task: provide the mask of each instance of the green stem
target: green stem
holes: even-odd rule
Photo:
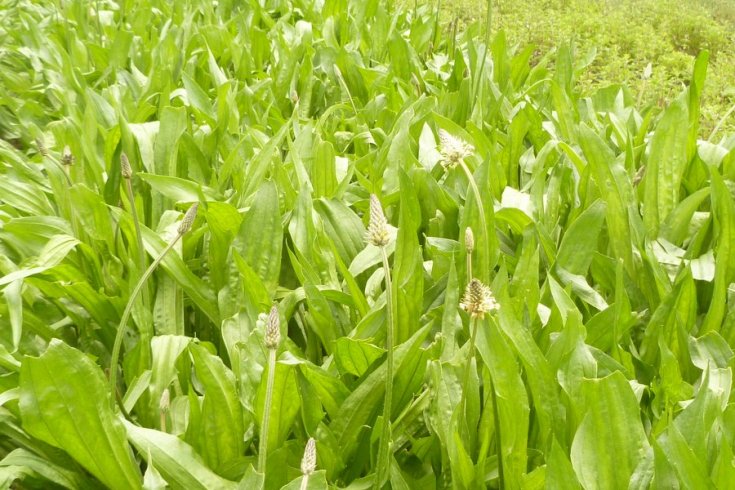
[[[467,282],[469,285],[469,282],[473,279],[472,270],[472,254],[473,253],[468,250],[466,253],[467,271]]]
[[[393,379],[394,370],[393,347],[394,336],[393,313],[393,309],[394,305],[392,291],[392,281],[387,252],[385,247],[381,247],[381,252],[385,276],[387,317],[386,349],[387,353],[386,370],[386,383],[383,416],[383,429],[380,442],[376,475],[375,488],[380,488],[387,477],[388,477],[389,471],[391,448],[391,425],[392,403]]]
[[[708,141],[712,141],[715,135],[719,130],[723,124],[732,113],[735,112],[735,104],[728,109],[728,110],[721,119],[720,119],[708,138]]]
[[[118,326],[113,346],[110,368],[110,378],[109,383],[111,398],[114,403],[117,385],[117,367],[119,360],[123,336],[136,298],[150,276],[166,255],[181,237],[182,233],[177,234],[143,274],[134,288],[129,298]]]
[[[472,105],[474,106],[478,99],[478,95],[482,81],[481,77],[485,67],[490,38],[492,15],[492,0],[487,0],[486,26],[485,33],[485,41],[481,63],[477,75],[477,81],[473,91],[473,100]]]
[[[469,384],[472,360],[474,360],[476,339],[479,319],[477,318],[473,318],[471,324],[471,334],[470,343],[467,361],[464,375],[463,392],[461,404],[462,404],[463,411],[466,411],[467,391]]]
[[[136,235],[137,246],[138,250],[137,252],[138,266],[139,271],[143,271],[145,268],[146,262],[143,242],[141,229],[134,198],[131,179],[124,179],[126,182],[125,188],[130,204],[130,212],[133,218]],[[143,288],[143,301],[145,306],[148,307],[150,303],[148,288]]]
[[[305,475],[303,475],[302,481],[301,483],[300,490],[307,490],[308,486],[309,479],[309,475],[307,474]]]
[[[268,436],[270,415],[272,402],[272,395],[275,377],[276,361],[276,349],[269,349],[268,368],[268,373],[266,391],[266,398],[262,420],[259,444],[258,465],[258,472],[265,474],[267,457],[267,442]]]
[[[485,253],[485,261],[489,260],[489,242],[487,232],[487,224],[485,215],[483,202],[480,195],[479,189],[472,174],[464,161],[460,160],[460,165],[468,178],[469,184],[474,195],[476,201],[481,228],[481,237],[480,246],[484,247]],[[482,274],[479,279],[486,283],[487,280],[485,267],[483,267]],[[472,280],[471,276],[468,280]],[[481,266],[484,266],[481,261]]]

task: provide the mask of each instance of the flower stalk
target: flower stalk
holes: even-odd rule
[[[167,254],[184,234],[189,231],[197,214],[198,204],[194,203],[189,209],[184,216],[177,230],[177,233],[139,279],[130,295],[118,326],[111,355],[109,387],[113,406],[116,400],[117,382],[117,373],[122,341],[133,306],[137,297],[148,279]]]
[[[488,246],[489,242],[487,234],[487,221],[485,215],[484,207],[478,186],[471,171],[465,162],[465,158],[469,157],[474,151],[474,147],[461,139],[454,136],[442,129],[439,130],[440,148],[440,152],[442,159],[442,165],[448,170],[452,169],[458,166],[461,167],[467,178],[472,192],[476,202],[481,230],[481,242],[486,251],[486,257],[489,257]],[[482,280],[486,280],[486,275],[487,271],[483,270],[481,276]],[[467,277],[472,277],[469,273]]]
[[[280,319],[277,307],[274,305],[271,310],[267,320],[264,341],[266,347],[268,351],[268,356],[266,396],[262,418],[259,444],[258,465],[258,472],[265,474],[267,459],[267,447],[272,399],[277,357],[277,352],[280,341]]]
[[[391,445],[391,427],[392,399],[394,368],[394,355],[393,351],[394,335],[394,306],[391,273],[386,246],[389,242],[390,238],[387,221],[378,197],[373,194],[370,198],[370,219],[367,234],[367,241],[380,249],[384,271],[385,283],[387,325],[386,340],[386,382],[383,415],[383,426],[380,440],[376,473],[375,488],[380,488],[388,478],[390,465]]]
[[[121,174],[125,183],[126,192],[130,205],[130,212],[132,216],[136,235],[137,247],[137,254],[138,270],[141,271],[145,270],[146,264],[145,254],[140,224],[136,207],[132,186],[133,171],[126,153],[121,153]],[[148,288],[143,288],[143,304],[147,307],[150,303]]]
[[[489,313],[500,308],[491,292],[490,288],[474,277],[468,284],[460,304],[460,308],[466,311],[470,317],[470,341],[464,375],[462,397],[460,403],[461,414],[466,417],[467,403],[467,394],[473,362],[475,361],[475,349],[477,333],[480,321]],[[494,408],[494,415],[496,422],[496,441],[498,449],[500,488],[503,488],[503,480],[502,463],[497,405],[494,389],[491,389]]]
[[[466,251],[467,277],[469,282],[473,276],[472,271],[472,254],[474,250],[475,243],[474,242],[474,236],[471,228],[467,227],[465,231],[465,247]]]

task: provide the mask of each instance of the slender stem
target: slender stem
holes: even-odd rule
[[[472,252],[468,251],[466,252],[467,272],[467,282],[469,283],[472,279],[473,278],[472,271]]]
[[[481,77],[485,67],[490,38],[492,15],[492,0],[487,0],[486,26],[485,31],[485,41],[481,63],[477,75],[477,82],[473,92],[473,107],[478,99],[478,95],[482,81]]]
[[[465,369],[463,387],[462,406],[464,410],[466,410],[467,390],[469,383],[471,371],[471,365],[475,355],[475,350],[476,336],[478,328],[479,318],[472,318],[471,327],[471,334],[470,343],[467,361]]]
[[[143,274],[134,288],[129,298],[118,326],[113,346],[110,368],[110,382],[109,386],[113,402],[114,403],[117,384],[117,367],[119,360],[123,336],[136,298],[150,276],[166,255],[181,237],[182,233],[177,234]]]
[[[467,177],[476,201],[481,228],[481,245],[485,250],[485,260],[489,260],[489,242],[487,232],[487,224],[485,215],[483,202],[481,198],[480,193],[473,175],[472,174],[464,161],[460,160],[460,164]],[[487,271],[483,268],[481,277],[479,279],[486,281],[487,279],[486,275]],[[481,267],[483,264],[481,261]]]
[[[735,104],[728,109],[728,110],[718,122],[717,124],[711,133],[708,139],[708,141],[712,141],[715,135],[719,130],[722,125],[727,119],[735,110]]]
[[[309,478],[310,475],[307,474],[303,475],[303,476],[300,488],[300,490],[307,490],[308,486]]]
[[[134,198],[131,179],[127,179],[124,179],[126,183],[125,188],[130,204],[130,212],[133,218],[136,235],[137,247],[138,248],[137,255],[139,272],[145,270],[146,262],[144,248],[141,229]],[[148,288],[143,288],[143,302],[146,307],[150,304]]]
[[[391,421],[394,366],[393,351],[394,332],[393,317],[394,319],[393,311],[394,305],[392,291],[393,292],[391,274],[388,259],[388,255],[385,247],[381,247],[381,252],[385,276],[387,317],[386,349],[387,353],[386,372],[386,383],[383,416],[383,430],[380,442],[376,475],[375,488],[380,488],[382,483],[389,473],[391,445]]]
[[[270,414],[272,402],[272,395],[274,383],[276,364],[276,349],[269,349],[268,368],[268,373],[266,391],[266,397],[262,420],[259,444],[258,465],[258,472],[265,474],[267,457],[267,444]]]

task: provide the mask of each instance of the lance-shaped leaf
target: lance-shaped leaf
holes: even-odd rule
[[[112,489],[133,489],[141,487],[142,477],[126,439],[124,428],[113,411],[102,371],[83,353],[58,340],[53,340],[44,354],[37,358],[27,357],[22,364],[20,379],[20,409],[24,428],[31,435],[47,443],[64,450],[99,480]]]

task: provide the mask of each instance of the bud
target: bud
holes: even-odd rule
[[[460,307],[466,311],[473,318],[483,318],[486,313],[498,309],[499,307],[490,289],[478,279],[472,279],[466,288]]]
[[[301,471],[303,475],[310,475],[315,472],[317,462],[316,445],[314,438],[309,438],[306,444],[301,464]]]
[[[35,140],[38,150],[41,155],[45,157],[48,156],[48,150],[43,141],[40,137],[39,137],[35,139]]]
[[[271,310],[267,321],[265,335],[265,344],[267,348],[273,350],[277,349],[280,342],[280,319],[277,307],[274,305]]]
[[[191,228],[194,221],[196,217],[198,208],[198,203],[194,203],[187,211],[178,228],[178,234],[183,235],[188,232]]]
[[[440,148],[440,152],[442,159],[442,165],[446,168],[453,168],[474,152],[474,147],[463,140],[454,136],[441,128],[439,131]]]
[[[124,179],[131,179],[133,173],[130,163],[126,154],[122,153],[120,158],[121,164],[121,174]]]
[[[159,403],[159,408],[161,412],[168,412],[168,411],[170,407],[170,392],[169,388],[165,388],[162,393]]]
[[[474,237],[471,227],[467,227],[465,231],[465,247],[468,254],[471,254],[473,251],[475,246]]]
[[[67,166],[71,166],[74,162],[75,158],[71,151],[70,146],[66,145],[63,150],[62,155],[62,164]]]
[[[376,195],[371,194],[370,199],[370,208],[369,223],[367,231],[367,241],[377,247],[382,247],[388,244],[389,240],[389,232],[386,219],[380,202]]]

